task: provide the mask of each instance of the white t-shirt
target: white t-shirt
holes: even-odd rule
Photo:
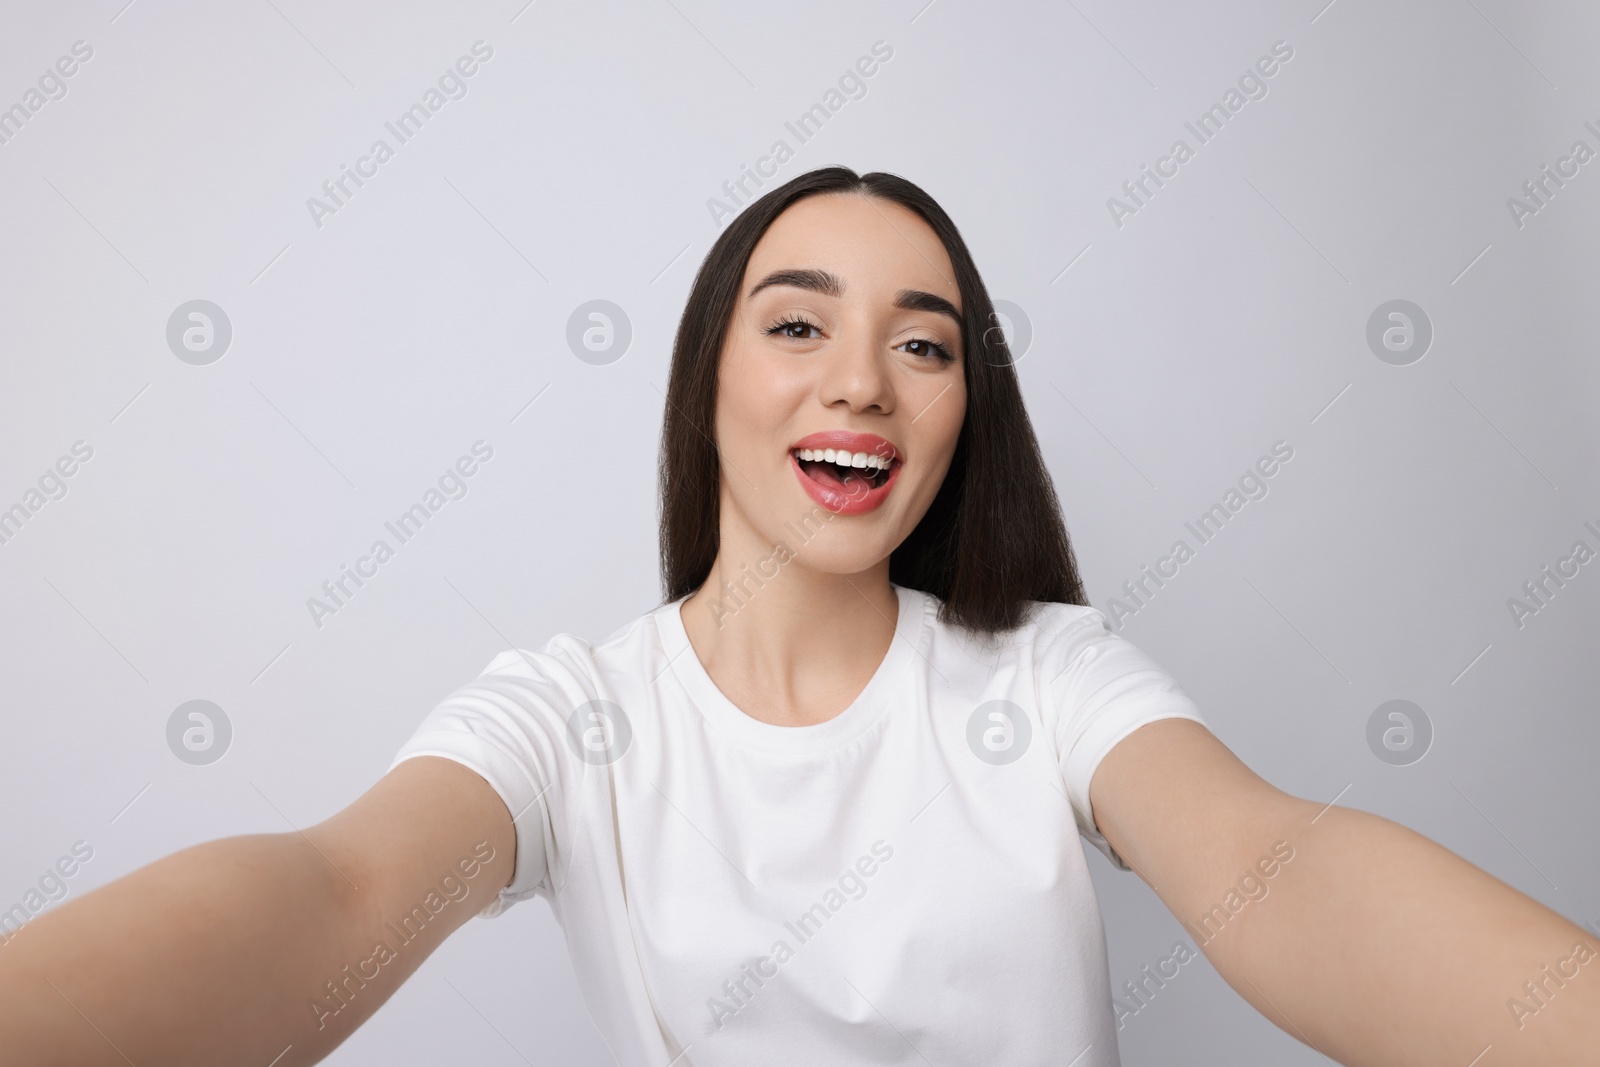
[[[483,916],[535,895],[546,898],[562,925],[581,990],[605,1041],[626,1067],[966,1063],[1104,1067],[1119,1064],[1103,929],[1079,834],[1127,870],[1090,819],[1089,783],[1102,756],[1134,729],[1165,716],[1205,721],[1174,679],[1087,606],[1040,604],[1020,629],[987,640],[937,621],[938,599],[897,585],[899,612],[891,648],[860,696],[836,718],[808,727],[780,727],[745,715],[715,686],[689,643],[676,600],[647,613],[596,644],[560,634],[540,653],[508,650],[431,711],[395,759],[439,755],[473,768],[495,788],[515,818],[517,855],[513,878]]]

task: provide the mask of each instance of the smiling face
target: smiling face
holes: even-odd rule
[[[715,425],[722,463],[720,492],[722,551],[737,556],[768,551],[782,541],[804,567],[830,573],[857,574],[881,563],[911,533],[936,496],[951,462],[966,410],[961,300],[948,255],[935,233],[918,215],[892,202],[853,193],[816,195],[800,200],[775,219],[751,253],[721,354]],[[794,532],[822,529],[820,536]]]

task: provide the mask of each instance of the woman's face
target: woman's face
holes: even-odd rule
[[[966,409],[959,293],[948,256],[933,230],[914,213],[891,202],[856,194],[823,194],[797,201],[773,222],[751,254],[721,355],[715,429],[722,459],[721,498],[724,549],[766,552],[781,541],[809,569],[842,574],[859,573],[885,560],[921,520],[938,491],[952,458]]]

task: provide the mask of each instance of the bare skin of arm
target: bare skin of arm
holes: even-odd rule
[[[1256,776],[1204,727],[1188,720],[1162,720],[1134,731],[1104,758],[1091,784],[1091,801],[1100,831],[1184,925],[1224,979],[1271,1022],[1343,1064],[1378,1067],[1431,1063],[1490,1066],[1593,1064],[1600,1055],[1600,939],[1429,839],[1380,816],[1291,797]],[[1511,1000],[1521,1000],[1530,1011],[1513,1012]]]
[[[513,872],[515,839],[509,811],[485,780],[460,764],[430,756],[403,761],[346,809],[302,833],[250,835],[212,841],[168,856],[41,916],[0,948],[0,1041],[7,1061],[33,1065],[250,1064],[290,1067],[320,1061],[376,1010],[448,935],[492,901]],[[386,963],[373,959],[380,941],[392,950]]]

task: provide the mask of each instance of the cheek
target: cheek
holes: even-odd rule
[[[907,406],[908,418],[915,417],[916,421],[910,428],[914,434],[907,437],[907,446],[928,461],[919,465],[913,492],[904,497],[901,504],[920,516],[930,506],[945,482],[964,421],[966,408],[966,394],[963,382],[958,379],[956,385],[940,395],[943,385],[934,388]]]
[[[966,411],[966,391],[963,383],[958,380],[954,386],[941,394],[936,389],[933,394],[938,399],[923,400],[916,409],[921,412],[915,425],[924,430],[923,451],[943,457],[946,464],[953,453],[963,425]]]
[[[719,444],[725,450],[745,450],[763,423],[769,419],[774,405],[775,390],[772,382],[756,372],[750,360],[735,352],[726,357],[720,370],[716,418]]]
[[[755,385],[755,376],[749,372],[749,360],[735,348],[725,352],[718,369],[718,385],[717,392],[719,417],[723,412],[737,411],[746,405]]]

